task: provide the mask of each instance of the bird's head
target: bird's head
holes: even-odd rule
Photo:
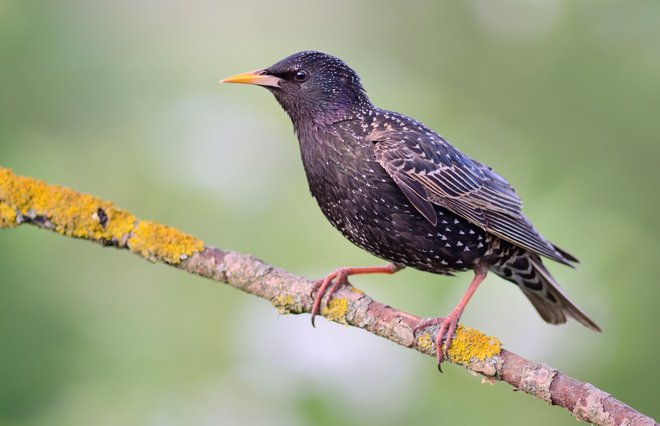
[[[340,59],[324,53],[313,51],[304,51],[289,56],[269,67],[250,72],[234,75],[220,81],[226,83],[238,83],[260,85],[271,91],[281,105],[291,117],[295,125],[298,120],[312,120],[318,124],[323,122],[327,123],[345,118],[356,112],[371,106],[357,74]]]

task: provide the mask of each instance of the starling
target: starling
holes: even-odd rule
[[[441,136],[420,122],[401,114],[381,109],[371,104],[356,72],[338,58],[316,51],[304,51],[292,55],[267,68],[227,77],[222,82],[260,85],[269,90],[291,118],[299,142],[302,160],[310,191],[328,220],[352,243],[389,262],[386,266],[339,268],[316,284],[312,314],[312,324],[326,294],[328,299],[352,275],[378,273],[392,274],[406,266],[438,274],[451,275],[455,272],[473,270],[475,274],[465,294],[448,316],[420,321],[414,332],[431,325],[440,325],[435,341],[438,367],[450,345],[461,314],[479,285],[490,271],[519,286],[544,320],[553,324],[565,323],[569,316],[592,330],[600,331],[599,327],[572,302],[542,263],[543,257],[571,266],[576,258],[545,240],[522,213],[522,203],[509,182],[487,166],[462,153]]]

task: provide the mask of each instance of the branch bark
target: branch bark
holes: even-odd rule
[[[251,256],[205,245],[201,240],[155,222],[144,221],[104,200],[27,177],[21,177],[0,166],[0,229],[29,224],[57,232],[63,235],[129,250],[153,262],[162,262],[191,273],[226,284],[269,301],[282,313],[298,314],[309,313],[312,307],[312,281],[265,263]],[[499,380],[551,404],[563,407],[579,419],[598,425],[626,425],[643,426],[658,425],[653,419],[642,414],[592,385],[572,378],[547,365],[534,363],[502,348],[500,340],[460,325],[448,355],[448,361],[459,365],[492,381]],[[430,327],[415,337],[412,330],[420,318],[376,301],[358,289],[344,287],[339,290],[321,313],[327,319],[359,328],[430,356],[435,357],[434,337],[438,327]]]

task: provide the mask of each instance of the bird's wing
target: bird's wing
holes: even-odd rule
[[[508,182],[488,167],[466,156],[437,135],[406,130],[396,130],[382,131],[378,130],[371,133],[367,139],[374,144],[375,158],[393,179],[414,207],[431,223],[437,224],[437,219],[433,204],[442,206],[497,236],[533,252],[566,264],[571,263],[538,233],[522,213],[522,202]]]

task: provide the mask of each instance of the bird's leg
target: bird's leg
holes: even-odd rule
[[[479,285],[487,275],[487,270],[479,267],[475,270],[475,275],[470,284],[467,290],[459,302],[447,317],[431,318],[420,321],[415,327],[413,331],[416,334],[418,330],[422,329],[428,326],[441,324],[435,340],[436,350],[436,356],[439,370],[441,371],[441,364],[444,358],[445,353],[450,347],[460,318],[467,304]],[[443,338],[444,340],[444,349],[443,346]]]
[[[327,293],[328,301],[336,291],[344,284],[349,285],[348,276],[363,274],[372,274],[377,273],[392,274],[404,268],[391,262],[386,265],[377,267],[345,267],[339,268],[321,280],[317,281],[314,285],[311,294],[315,293],[311,315],[312,326],[315,322],[315,317],[320,311],[322,300]]]

